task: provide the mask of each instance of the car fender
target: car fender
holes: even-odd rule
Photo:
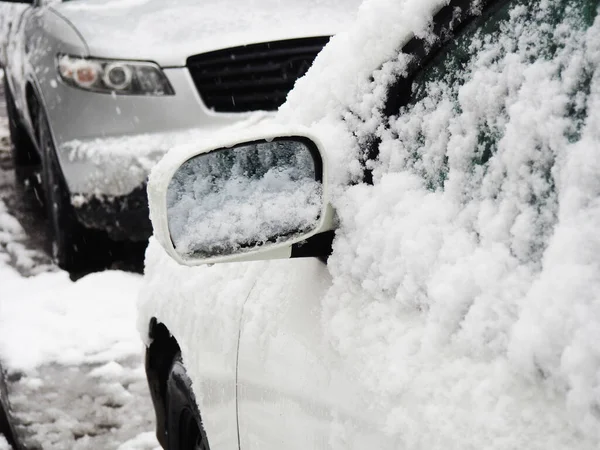
[[[181,266],[166,254],[155,238],[151,238],[146,254],[146,277],[138,301],[138,329],[147,346],[152,345],[151,323],[163,324],[176,341],[194,388],[194,392],[211,447],[229,449],[238,448],[237,423],[236,382],[239,329],[243,307],[253,288],[255,281],[265,267],[265,261],[241,263],[227,263],[194,267]]]
[[[87,56],[87,46],[74,27],[51,9],[44,7],[26,9],[22,14],[16,28],[11,31],[8,44],[9,54],[6,65],[8,82],[23,123],[33,139],[35,135],[34,119],[28,101],[28,96],[33,88],[37,102],[41,104],[47,113],[52,129],[52,108],[63,99],[54,93],[56,86],[60,82],[56,68],[56,56],[60,53],[64,53]]]

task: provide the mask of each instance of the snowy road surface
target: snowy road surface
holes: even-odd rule
[[[43,217],[32,189],[15,190],[8,144],[8,133],[3,101],[0,94],[0,360],[8,375],[10,398],[19,436],[28,449],[94,449],[149,450],[159,447],[154,434],[154,419],[143,368],[143,348],[135,326],[135,305],[141,275],[114,270],[88,275],[73,283],[67,274],[51,264],[43,249],[47,242]],[[0,450],[9,448],[0,435]]]

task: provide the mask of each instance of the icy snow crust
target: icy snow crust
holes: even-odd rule
[[[320,136],[328,152],[334,205],[341,220],[328,266],[332,285],[322,299],[321,323],[326,336],[342,357],[348,371],[368,389],[375,409],[385,410],[381,432],[397,436],[397,449],[564,448],[591,449],[600,446],[600,218],[600,19],[586,31],[581,31],[582,18],[573,9],[563,23],[552,24],[552,14],[559,1],[544,0],[531,7],[513,6],[499,33],[477,36],[465,49],[471,56],[462,69],[440,81],[418,80],[414,89],[428,92],[383,125],[381,113],[387,85],[406,70],[408,58],[397,51],[412,35],[427,37],[432,13],[448,2],[431,0],[365,0],[350,31],[336,35],[291,92],[276,121],[309,126]],[[236,280],[286,279],[290,266],[276,261],[189,268],[175,266],[153,240],[147,255],[148,279],[141,298],[139,326],[144,336],[151,316],[164,321],[181,343],[195,386],[202,386],[201,359],[192,350],[209,326],[213,338],[221,323],[234,330],[240,306],[229,308],[230,316],[215,315],[213,308],[224,299],[221,291]],[[359,140],[373,134],[381,139],[379,159],[371,162],[375,185],[348,185],[360,175]],[[534,60],[548,38],[558,43],[555,49]],[[332,444],[349,432],[342,424],[332,432]],[[209,437],[214,424],[208,417],[205,423]],[[503,136],[490,147],[484,145],[494,136]],[[538,22],[526,22],[528,13]]]
[[[209,257],[218,254],[226,255],[253,248],[260,243],[265,243],[275,237],[286,239],[312,230],[317,220],[322,206],[322,193],[321,184],[315,180],[315,169],[313,159],[306,145],[298,142],[283,141],[278,143],[258,143],[199,155],[187,161],[174,175],[169,185],[167,196],[167,212],[169,219],[169,230],[178,253],[185,257]]]

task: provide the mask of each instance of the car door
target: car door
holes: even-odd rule
[[[241,449],[308,449],[355,448],[367,446],[381,449],[390,448],[391,440],[377,433],[382,415],[376,406],[369,402],[367,390],[354,380],[353,370],[341,358],[327,338],[321,323],[322,300],[331,284],[331,277],[324,262],[314,258],[266,262],[262,275],[258,278],[250,296],[245,304],[241,326],[238,360],[238,419]]]
[[[411,395],[411,389],[422,389],[434,396],[444,396],[444,392],[428,391],[427,379],[435,380],[437,366],[427,367],[422,380],[411,364],[410,355],[418,352],[419,344],[413,334],[407,342],[396,330],[386,330],[383,316],[381,329],[347,329],[340,333],[331,332],[358,323],[376,324],[372,317],[367,320],[344,321],[344,309],[358,296],[364,296],[353,303],[364,306],[364,316],[368,314],[369,289],[349,283],[346,291],[333,300],[330,291],[332,279],[325,263],[313,259],[267,262],[244,308],[241,326],[238,359],[238,422],[241,450],[260,449],[444,448],[435,428],[469,427],[475,409],[466,404],[457,417],[443,417],[444,410],[419,404],[419,395]],[[595,20],[598,2],[587,0],[560,0],[547,7],[532,1],[515,0],[485,2],[484,12],[459,24],[451,41],[427,51],[417,43],[406,44],[417,56],[416,69],[407,77],[389,87],[390,97],[385,108],[388,123],[374,141],[387,140],[387,151],[371,153],[383,172],[408,170],[420,175],[431,192],[445,188],[448,162],[448,132],[464,138],[463,145],[473,145],[473,156],[463,162],[468,171],[485,170],[484,166],[493,156],[505,132],[498,122],[510,104],[510,63],[516,58],[510,51],[521,45],[531,52],[518,62],[525,67],[552,54],[559,46],[550,32],[544,41],[527,46],[527,29],[538,25],[552,27],[567,22],[585,28]],[[480,64],[487,64],[498,72],[497,112],[491,105],[477,121],[465,117],[464,129],[457,131],[458,122],[452,120],[452,114],[461,114],[461,87],[475,76],[492,76],[491,72],[480,71]],[[412,314],[398,314],[391,323],[418,330],[428,309],[415,306]],[[375,344],[364,348],[381,349],[381,354],[356,351],[353,332],[362,339],[373,339]],[[486,43],[505,32],[507,37],[499,52],[491,53]],[[483,340],[471,344],[484,354],[496,345]],[[376,370],[387,371],[380,379],[389,382],[389,386],[376,385]],[[438,325],[451,324],[455,318],[459,327],[461,318],[441,317]],[[438,132],[431,132],[434,121],[445,121]],[[399,355],[398,362],[382,356],[388,351]],[[450,24],[457,17],[453,14],[443,16]],[[524,252],[537,252],[534,241]],[[345,343],[336,339],[341,333],[349,338]],[[458,4],[470,2],[451,2],[449,12]],[[581,81],[589,88],[590,75]],[[353,312],[359,317],[363,313],[358,306]],[[398,160],[393,151],[406,153]],[[415,345],[413,349],[399,348],[407,344]],[[535,207],[543,220],[543,208]],[[448,91],[442,96],[442,83]],[[424,146],[428,139],[439,139]],[[440,20],[447,10],[435,17]],[[338,307],[341,314],[331,314]]]

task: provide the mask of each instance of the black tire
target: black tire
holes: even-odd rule
[[[6,440],[14,450],[18,450],[22,448],[21,442],[17,439],[18,436],[14,427],[13,426],[13,422],[10,413],[10,403],[8,397],[8,389],[5,380],[5,372],[0,365],[0,434],[4,435]]]
[[[42,108],[38,107],[36,118],[38,129],[38,139],[40,150],[42,154],[42,185],[44,193],[51,248],[50,253],[56,264],[61,268],[71,273],[82,273],[105,267],[107,262],[105,253],[108,243],[100,231],[86,229],[77,219],[74,208],[71,203],[70,194],[59,164],[47,119]]]
[[[167,379],[166,394],[166,412],[167,450],[210,450],[195,398],[191,388],[191,382],[184,367],[180,353],[175,358]]]
[[[6,73],[4,79],[4,93],[6,102],[7,114],[9,125],[9,132],[11,144],[11,152],[15,169],[20,180],[24,171],[30,171],[34,168],[39,165],[40,161],[39,155],[34,146],[26,130],[21,123],[17,109],[11,92],[8,83]]]

